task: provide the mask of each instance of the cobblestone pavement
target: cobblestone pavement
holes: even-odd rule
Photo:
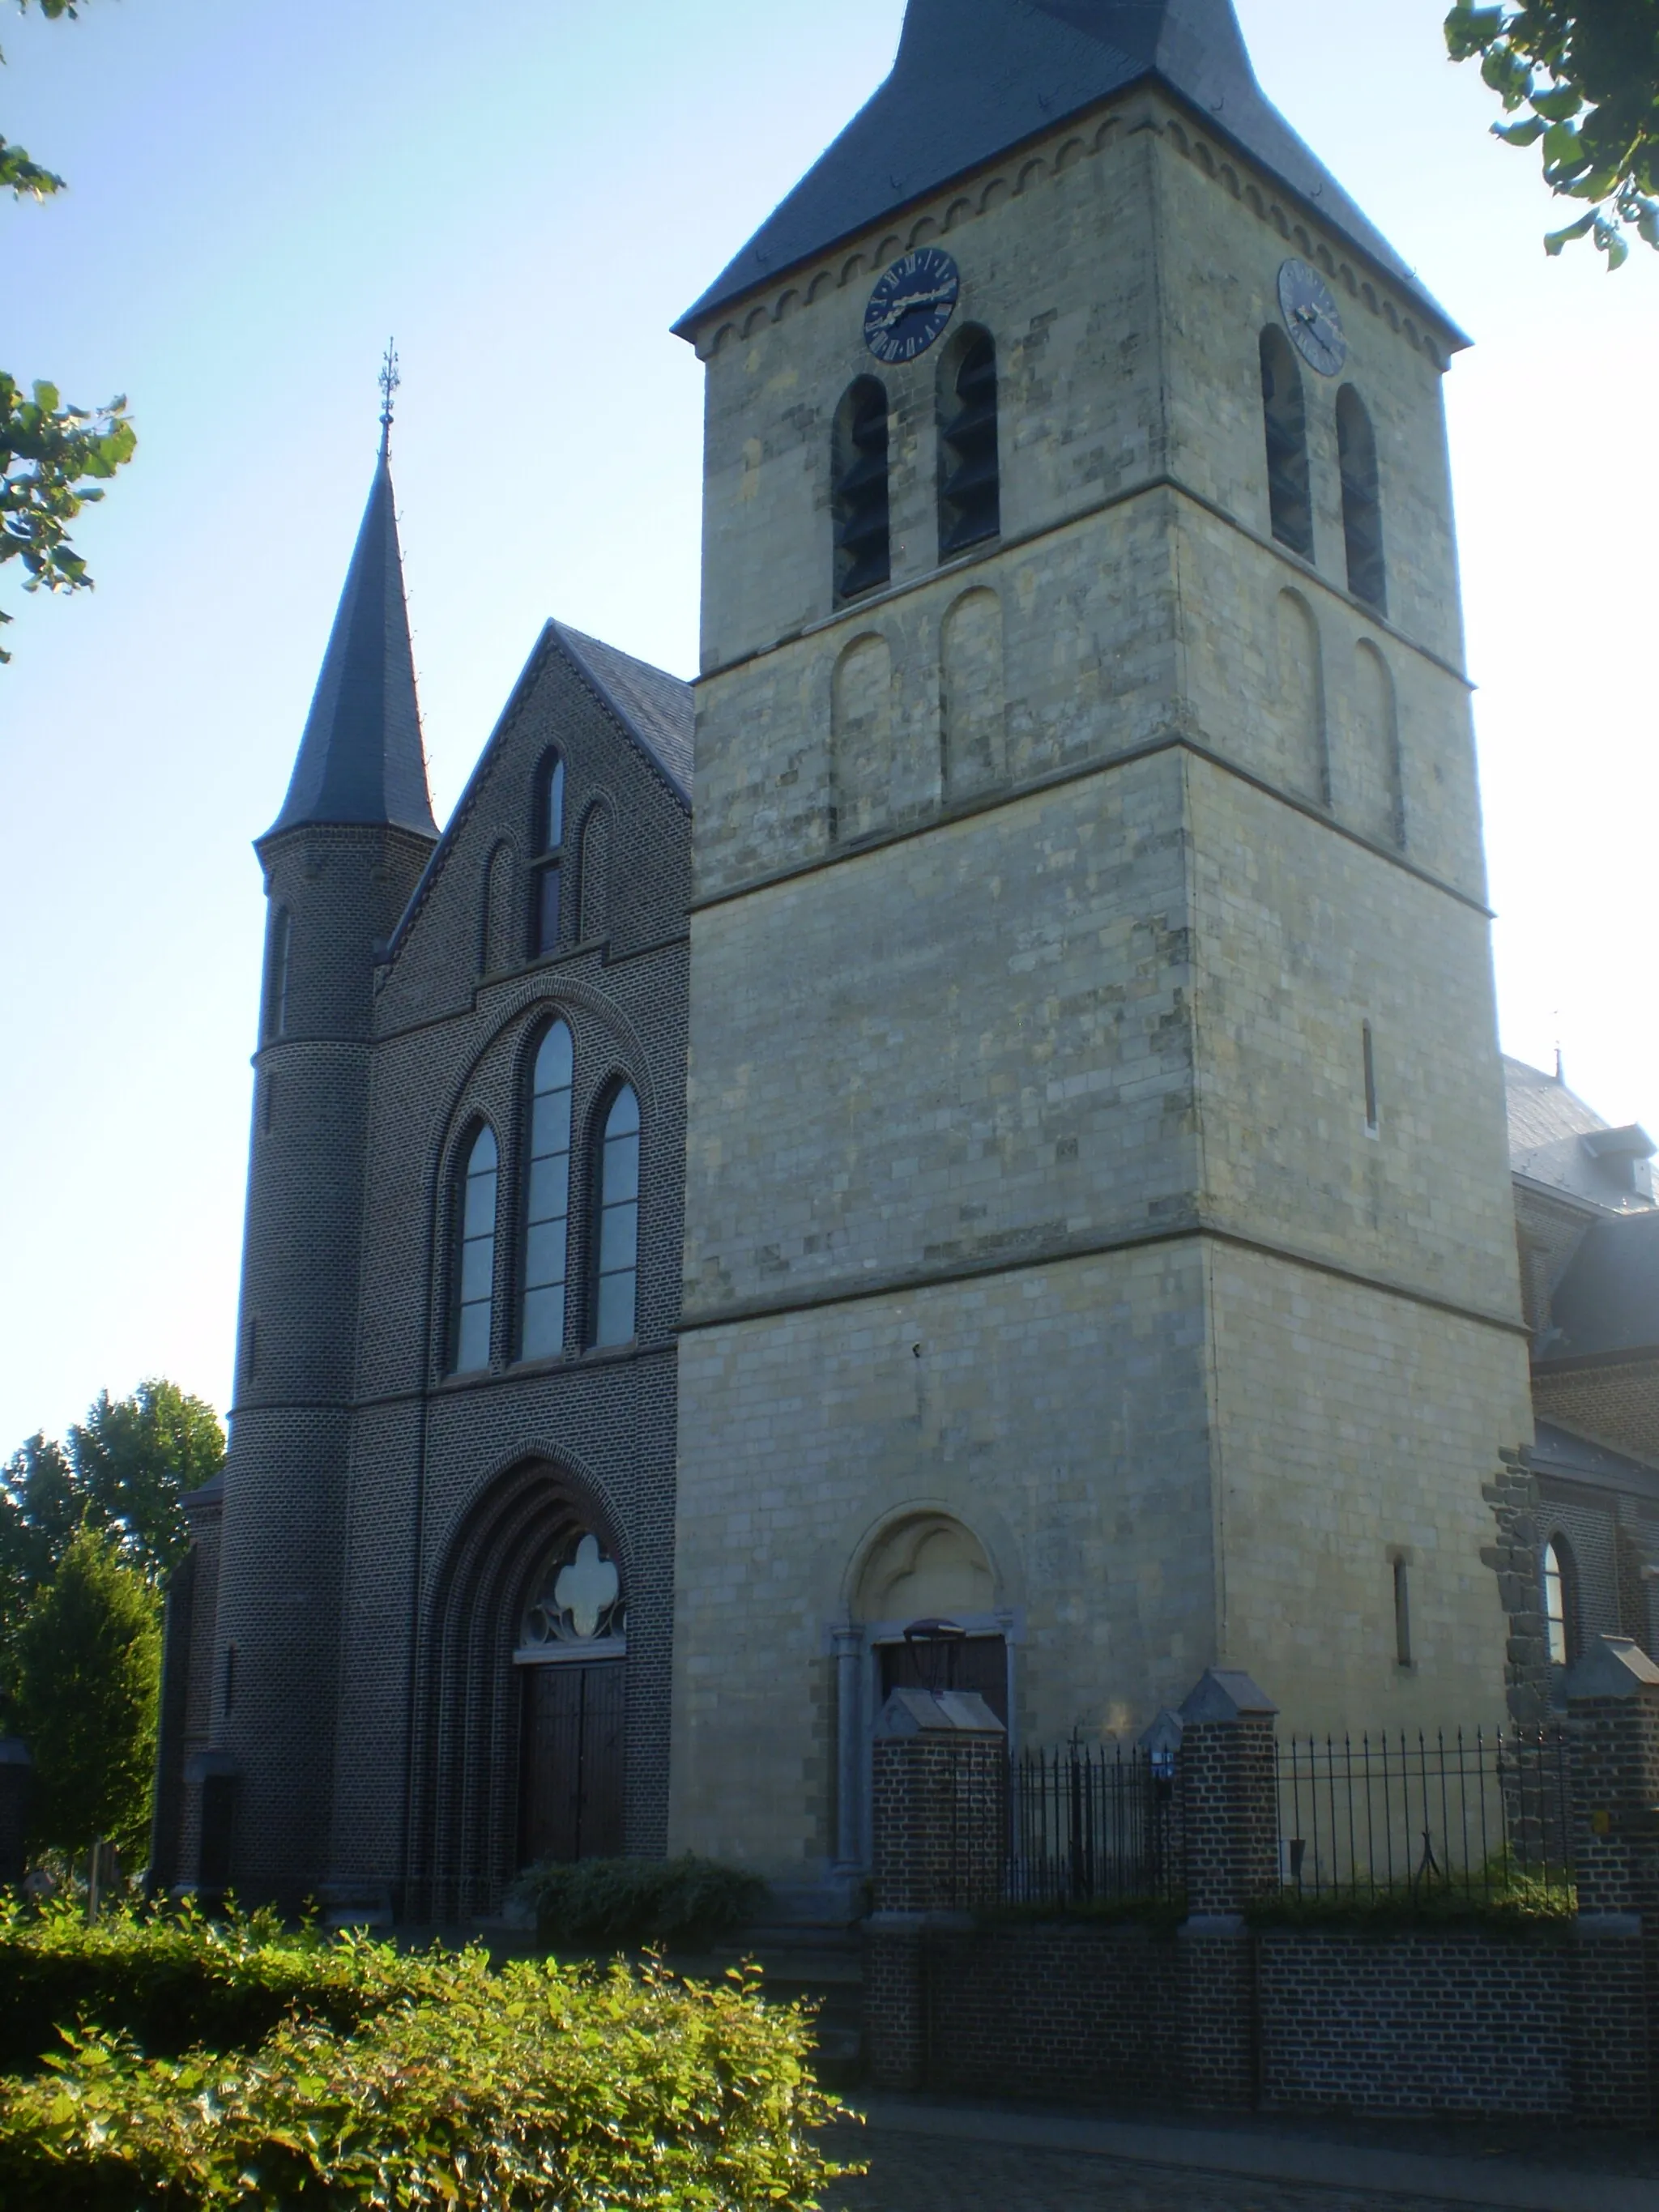
[[[874,2128],[837,2136],[836,2155],[870,2164],[868,2178],[841,2184],[828,2201],[836,2212],[1468,2212],[1437,2199],[1317,2188],[1127,2163],[1106,2157],[902,2134]]]

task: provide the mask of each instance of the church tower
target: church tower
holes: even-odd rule
[[[426,778],[389,459],[389,406],[375,477],[287,797],[273,827],[257,842],[269,901],[231,1442],[226,1474],[210,1754],[199,1760],[202,1881],[214,1887],[216,1861],[233,1872],[240,1894],[296,1900],[329,1863],[330,1797],[344,1570],[344,1506],[369,1109],[370,1048],[376,965],[437,842]]]
[[[891,77],[679,326],[707,366],[705,581],[696,765],[685,1304],[681,1339],[673,1841],[809,1888],[865,1863],[868,1732],[880,1701],[919,1662],[905,1627],[945,1618],[966,1632],[947,1663],[1006,1715],[1015,1747],[1138,1732],[1213,1662],[1248,1667],[1298,1729],[1489,1723],[1504,1714],[1506,1632],[1486,1487],[1531,1433],[1441,386],[1460,334],[1257,88],[1230,0],[911,0]]]

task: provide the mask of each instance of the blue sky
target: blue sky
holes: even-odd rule
[[[0,884],[0,1449],[158,1371],[225,1403],[233,1334],[263,901],[251,843],[280,803],[374,461],[379,354],[393,331],[404,361],[396,474],[435,805],[443,819],[550,612],[685,675],[696,665],[701,372],[668,327],[879,80],[896,46],[902,0],[843,0],[835,10],[713,0],[501,0],[470,10],[416,0],[88,0],[80,23],[7,22],[0,129],[72,180],[55,207],[0,209],[1,360],[89,401],[125,390],[141,425],[141,456],[82,534],[100,588],[74,604],[24,601],[3,580],[15,663],[0,674],[0,815],[10,834]],[[1659,477],[1650,399],[1659,340],[1659,258],[1642,252],[1613,281],[1584,253],[1547,263],[1538,240],[1553,215],[1532,162],[1485,137],[1492,106],[1474,73],[1445,63],[1433,0],[1238,0],[1265,87],[1479,343],[1449,384],[1506,1045],[1538,1060],[1564,1042],[1570,1079],[1608,1115],[1659,1126],[1659,1044],[1648,1002],[1654,899],[1642,855],[1655,721],[1650,636]]]

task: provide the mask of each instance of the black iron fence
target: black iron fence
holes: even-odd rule
[[[1173,1899],[1180,1893],[1182,1877],[1174,1756],[1117,1746],[1073,1744],[1054,1752],[1026,1752],[1012,1765],[1010,1797],[1010,1847],[1005,1887],[1010,1903],[1063,1905]]]
[[[1437,1894],[1491,1904],[1510,1899],[1536,1903],[1544,1893],[1568,1893],[1572,1884],[1570,1774],[1567,1737],[1559,1727],[1486,1733],[1281,1740],[1277,1751],[1282,1883],[1287,1891],[1302,1896],[1362,1903]]]

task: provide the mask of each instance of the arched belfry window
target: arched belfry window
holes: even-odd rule
[[[287,1034],[292,928],[290,911],[284,906],[276,908],[270,920],[263,1034],[265,1042],[278,1040]]]
[[[988,331],[969,328],[947,354],[942,367],[940,421],[939,550],[942,559],[998,535],[1000,526],[997,360],[994,342]]]
[[[865,376],[852,385],[837,410],[834,435],[832,505],[835,538],[835,585],[837,601],[846,602],[884,585],[890,580],[890,529],[889,500],[889,416],[886,390],[878,380]]]
[[[524,1360],[552,1358],[564,1350],[566,1324],[574,1054],[571,1032],[563,1021],[556,1021],[543,1037],[532,1066],[529,1121],[528,1164],[526,1188],[520,1354]]]
[[[538,1580],[520,1628],[518,1657],[522,1661],[567,1652],[574,1656],[601,1656],[605,1647],[617,1648],[625,1638],[626,1602],[620,1571],[597,1534],[584,1532],[566,1540]]]
[[[1565,1667],[1578,1658],[1580,1648],[1577,1565],[1566,1539],[1558,1532],[1544,1547],[1541,1571],[1543,1604],[1549,1661],[1553,1664]]]
[[[1355,389],[1345,386],[1337,397],[1336,413],[1348,584],[1352,594],[1384,613],[1388,604],[1376,445],[1370,415]]]
[[[534,883],[533,951],[538,955],[556,951],[561,939],[566,788],[566,769],[562,758],[555,751],[543,763],[537,780],[532,848],[536,855]]]
[[[1273,537],[1307,560],[1314,557],[1314,535],[1304,387],[1292,349],[1283,331],[1274,326],[1263,331],[1261,341],[1261,379],[1265,425],[1271,526]]]
[[[459,1374],[487,1370],[490,1359],[493,1314],[499,1155],[495,1133],[486,1124],[478,1130],[466,1152],[458,1194],[454,1309],[452,1367]]]
[[[597,1175],[593,1340],[599,1346],[628,1344],[636,1334],[641,1152],[641,1119],[637,1095],[626,1085],[615,1096],[605,1117]]]

